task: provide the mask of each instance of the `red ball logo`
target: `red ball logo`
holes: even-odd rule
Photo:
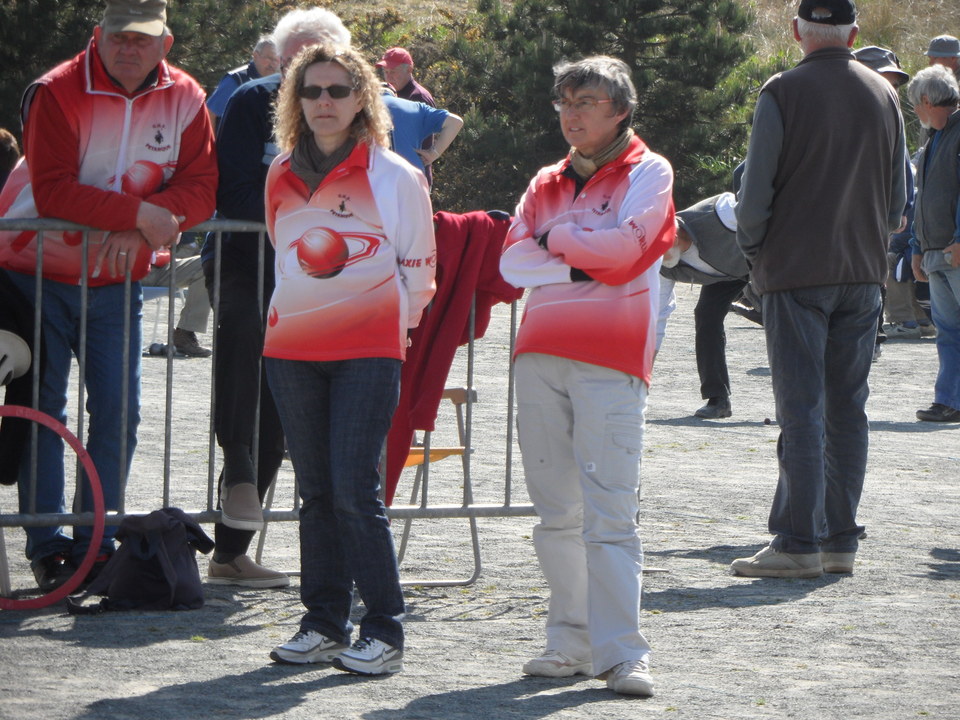
[[[159,190],[163,179],[163,173],[161,168],[158,164],[142,160],[137,162],[127,170],[122,179],[121,186],[123,192],[140,197],[144,197]]]
[[[297,242],[297,258],[303,271],[312,277],[320,279],[335,277],[342,271],[349,257],[349,249],[342,235],[328,228],[313,228],[305,233]]]

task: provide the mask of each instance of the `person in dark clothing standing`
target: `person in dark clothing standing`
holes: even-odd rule
[[[805,56],[795,68],[774,76],[765,84],[758,99],[737,210],[739,246],[752,266],[751,277],[761,301],[780,437],[778,443],[779,480],[768,522],[773,541],[754,556],[733,561],[732,573],[752,577],[817,577],[823,572],[851,573],[862,529],[856,518],[867,463],[868,427],[865,407],[880,304],[880,288],[887,275],[887,234],[901,225],[906,196],[904,131],[897,93],[884,78],[858,62],[850,50],[858,33],[856,6],[849,0],[802,0],[792,28]]]
[[[285,574],[259,566],[245,554],[255,532],[263,526],[262,501],[283,460],[284,440],[279,417],[262,368],[265,310],[274,288],[274,252],[268,241],[262,245],[257,233],[225,233],[220,247],[219,306],[215,363],[215,431],[224,455],[219,494],[223,521],[215,526],[216,547],[208,569],[208,582],[261,588],[284,587],[290,583]],[[282,72],[245,83],[231,96],[217,133],[218,159],[222,181],[217,192],[217,215],[222,218],[264,222],[264,189],[269,165],[278,152],[273,136],[271,111],[281,83]],[[272,33],[285,68],[302,48],[328,38],[348,46],[351,36],[336,15],[321,8],[293,9],[280,20]],[[211,236],[204,247],[204,268],[211,298],[215,298],[216,242]]]

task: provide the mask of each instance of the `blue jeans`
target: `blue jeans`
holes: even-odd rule
[[[405,612],[394,545],[384,505],[379,498],[381,453],[399,397],[400,360],[385,358],[363,358],[324,362],[313,362],[266,358],[267,376],[281,420],[303,503],[300,511],[301,599],[307,611],[301,622],[301,631],[313,630],[339,642],[349,643],[352,630],[350,615],[354,583],[367,610],[360,625],[360,636],[378,639],[395,647],[403,648],[402,616]]]
[[[934,402],[960,410],[960,268],[953,268],[946,261],[941,250],[924,252],[922,266],[929,279],[932,317],[938,333],[936,341],[939,363],[939,369],[935,385]]]
[[[98,472],[107,510],[117,510],[137,442],[137,430],[140,418],[141,336],[142,299],[139,283],[133,283],[131,290],[129,360],[125,375],[122,361],[124,344],[123,284],[89,288],[88,297],[85,376],[86,404],[89,420],[87,427],[86,448]],[[39,409],[62,423],[67,422],[68,385],[73,354],[80,352],[81,287],[44,279],[42,287],[42,362]],[[65,513],[64,444],[58,433],[40,427],[38,434],[38,456],[35,512],[40,513]],[[86,552],[92,535],[92,526],[77,526],[72,540],[61,527],[27,527],[26,556],[34,562],[56,552],[70,553],[78,563]],[[20,512],[30,512],[30,459],[27,451],[21,470],[19,486]],[[32,302],[34,297],[36,278],[8,270],[9,277]],[[128,389],[125,457],[121,460],[121,426],[122,390],[125,377]],[[101,545],[101,552],[113,552],[116,526],[107,526]],[[91,511],[93,507],[88,484],[83,481],[79,510]]]
[[[872,360],[880,301],[880,287],[871,283],[814,287],[766,294],[762,298],[765,333],[780,435],[778,442],[779,479],[769,518],[769,531],[775,535],[772,546],[788,553],[856,552],[863,527],[855,522],[866,469],[869,430],[865,407],[869,393],[868,378]]]

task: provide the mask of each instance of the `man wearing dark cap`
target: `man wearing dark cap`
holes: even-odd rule
[[[949,35],[941,35],[931,39],[928,49],[925,53],[931,66],[937,64],[945,66],[953,72],[956,76],[960,77],[960,39]]]
[[[26,89],[21,108],[25,160],[13,171],[0,195],[0,216],[22,218],[55,217],[101,230],[89,234],[89,249],[78,232],[44,232],[43,239],[42,323],[43,344],[39,410],[65,423],[70,370],[73,354],[84,358],[88,417],[87,449],[99,473],[107,510],[116,510],[136,445],[140,408],[141,293],[139,280],[148,273],[154,251],[175,246],[180,231],[208,219],[213,213],[217,178],[213,138],[202,90],[193,78],[164,61],[174,40],[166,24],[166,0],[108,0],[103,17],[85,50],[42,76]],[[27,554],[41,590],[46,593],[67,581],[90,546],[92,527],[77,527],[72,539],[61,527],[27,527]],[[20,477],[20,512],[64,513],[64,450],[58,433],[40,428],[35,503],[30,501],[32,468],[24,461]],[[0,232],[0,263],[19,290],[32,301],[38,288],[35,270],[39,250],[36,233]],[[106,527],[94,571],[103,566],[113,551],[114,527]],[[130,273],[133,299],[125,309],[124,277]],[[86,314],[86,344],[81,348],[79,332],[82,314]],[[79,501],[82,512],[93,509],[89,492]]]
[[[818,577],[822,572],[851,573],[862,527],[855,520],[866,470],[868,429],[865,407],[880,304],[880,287],[887,276],[887,234],[900,226],[906,199],[904,168],[905,139],[897,94],[888,82],[855,59],[850,49],[858,33],[856,7],[850,0],[802,0],[792,25],[805,56],[795,68],[770,78],[758,98],[737,210],[738,242],[751,267],[752,282],[760,295],[780,436],[778,442],[779,479],[769,518],[770,545],[751,557],[734,560],[732,573],[754,577]]]
[[[927,314],[917,300],[917,289],[911,266],[909,243],[913,218],[913,202],[915,190],[913,169],[908,157],[905,162],[905,175],[907,186],[906,226],[901,231],[891,234],[888,245],[888,261],[890,272],[885,287],[886,291],[883,300],[884,310],[889,322],[884,333],[889,340],[902,339],[916,339],[935,336],[936,331]],[[857,60],[881,75],[896,89],[909,82],[910,75],[902,70],[898,57],[890,49],[868,45],[853,52]]]

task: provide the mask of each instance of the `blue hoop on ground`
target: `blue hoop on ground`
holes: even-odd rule
[[[105,512],[102,488],[98,474],[91,458],[76,436],[64,425],[46,414],[28,407],[13,405],[0,405],[0,417],[13,417],[29,420],[43,425],[59,434],[73,449],[85,470],[93,498],[95,516],[91,541],[83,560],[70,579],[57,589],[39,597],[22,600],[0,597],[0,610],[26,610],[43,608],[63,599],[77,588],[92,567],[100,548],[105,526]]]

